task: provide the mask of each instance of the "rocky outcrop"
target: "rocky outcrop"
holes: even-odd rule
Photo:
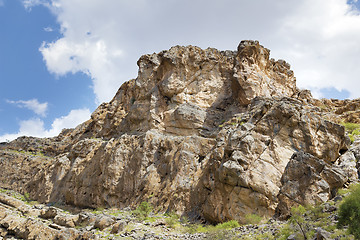
[[[88,232],[81,232],[73,228],[69,228],[62,227],[53,223],[44,222],[39,218],[40,210],[36,207],[25,204],[24,202],[9,196],[3,193],[0,193],[0,239],[10,239],[12,236],[16,239],[55,239],[98,239],[95,234]],[[56,214],[55,218],[59,216]],[[65,213],[63,216],[67,216]]]
[[[137,78],[122,85],[114,98],[110,103],[103,104],[92,114],[92,120],[83,134],[98,137],[109,138],[120,135],[126,132],[142,132],[155,129],[168,133],[179,135],[199,135],[206,136],[218,128],[222,121],[245,108],[255,96],[267,97],[284,96],[293,96],[296,92],[296,81],[289,64],[284,61],[275,61],[269,58],[269,50],[263,47],[254,41],[244,41],[239,44],[238,51],[220,51],[210,48],[205,50],[191,46],[185,47],[177,46],[157,54],[145,55],[138,60],[139,74]]]
[[[294,153],[287,165],[281,180],[282,185],[278,196],[279,202],[277,208],[280,218],[286,218],[289,216],[291,208],[299,204],[306,205],[304,204],[317,205],[327,201],[335,196],[337,189],[341,188],[347,181],[356,180],[357,177],[347,171],[355,170],[355,166],[343,169],[337,165],[330,165],[324,161],[315,157],[312,154],[301,152]]]
[[[344,127],[338,124],[341,120],[340,115],[327,109],[321,108],[322,101],[313,99],[310,92],[297,90],[293,72],[285,61],[269,59],[269,50],[254,41],[242,41],[236,51],[220,51],[210,48],[205,50],[191,46],[185,47],[177,46],[157,54],[144,55],[138,60],[139,70],[138,77],[123,84],[111,102],[100,105],[89,120],[73,130],[65,130],[55,139],[37,140],[30,146],[24,139],[3,145],[1,167],[11,170],[3,176],[6,186],[24,192],[29,192],[31,197],[43,202],[63,202],[82,207],[121,207],[134,206],[143,201],[149,201],[160,211],[174,211],[194,217],[200,217],[212,222],[218,222],[234,219],[243,222],[247,214],[257,214],[268,218],[277,213],[285,216],[292,205],[320,202],[331,198],[333,192],[344,184],[357,178],[355,167],[348,159],[354,157],[354,152],[348,151],[350,142],[346,135]],[[48,156],[43,164],[39,166],[40,157],[34,156],[25,159],[23,152],[15,153],[8,151],[30,151],[29,146],[33,147],[42,141],[51,142],[42,152]],[[309,179],[303,179],[299,169],[309,171]],[[71,225],[71,219],[62,219]],[[7,184],[10,179],[15,185]]]

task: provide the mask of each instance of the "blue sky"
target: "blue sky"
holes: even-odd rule
[[[175,45],[196,45],[203,48],[212,47],[235,50],[239,42],[244,39],[255,39],[271,50],[271,57],[284,59],[292,65],[299,87],[311,89],[316,97],[339,98],[358,98],[360,94],[360,67],[360,26],[360,1],[332,0],[278,0],[274,1],[262,0],[249,1],[245,0],[171,0],[167,1],[153,0],[0,0],[0,133],[0,141],[10,140],[21,135],[45,136],[54,136],[63,128],[73,127],[89,118],[91,113],[99,103],[110,100],[123,82],[137,76],[136,60],[143,54],[161,51]]]
[[[22,1],[14,0],[5,0],[0,8],[0,32],[1,36],[0,45],[0,77],[2,85],[0,92],[0,111],[1,115],[0,124],[0,136],[9,133],[17,133],[19,129],[21,121],[28,120],[43,120],[45,129],[50,129],[54,119],[68,115],[72,109],[88,109],[92,111],[95,109],[96,105],[94,101],[95,97],[91,88],[91,82],[89,77],[83,73],[69,74],[59,77],[53,74],[48,71],[44,62],[43,57],[39,49],[43,41],[53,41],[60,38],[59,26],[54,15],[45,6],[38,6],[31,9],[31,11],[25,9]],[[19,101],[28,101],[36,99],[40,104],[48,103],[44,113],[37,113],[27,107]],[[81,120],[86,120],[88,116]]]

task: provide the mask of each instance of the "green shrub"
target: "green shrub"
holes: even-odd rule
[[[360,128],[360,125],[356,123],[344,122],[342,122],[341,125],[343,125],[345,127],[346,131],[350,132],[351,133],[355,130]]]
[[[235,228],[240,226],[238,222],[235,220],[230,220],[230,221],[218,224],[215,228],[218,229],[230,229]]]
[[[309,215],[311,219],[315,221],[321,219],[328,217],[329,214],[325,212],[324,213],[324,209],[323,205],[319,205],[313,206],[310,205],[306,207],[306,209],[308,212],[307,216],[308,215]]]
[[[348,188],[339,188],[337,191],[337,195],[344,195],[350,191],[350,189]]]
[[[149,215],[153,209],[150,203],[146,202],[142,202],[136,209],[137,210],[133,210],[135,211],[133,212],[135,216],[139,217],[140,219],[144,219],[149,216]]]
[[[342,122],[341,125],[342,125],[346,128],[345,129],[348,133],[349,139],[350,137],[351,142],[354,142],[355,138],[355,136],[356,136],[360,135],[360,124],[347,122]]]
[[[169,217],[165,219],[166,224],[171,228],[175,229],[176,227],[180,225],[180,219],[179,215],[178,215],[174,212],[170,212],[172,213],[165,214]]]
[[[350,233],[354,235],[356,239],[360,239],[360,185],[357,185],[353,187],[352,191],[344,200],[341,204],[339,208],[339,214],[338,227],[342,227],[347,226]]]
[[[273,240],[276,238],[269,232],[265,232],[267,233],[258,234],[260,235],[255,235],[254,238],[256,240]]]
[[[279,240],[286,240],[290,235],[294,233],[294,232],[293,228],[288,224],[284,224],[276,235],[275,238]]]
[[[226,222],[217,224],[216,226],[212,225],[208,225],[204,226],[200,224],[188,224],[186,228],[186,232],[191,233],[212,233],[209,235],[214,236],[219,234],[221,235],[227,231],[228,230],[238,227],[240,227],[239,223],[235,220],[231,220]]]
[[[258,215],[254,214],[249,214],[245,216],[245,220],[246,224],[259,224],[261,221],[262,219],[263,218]]]

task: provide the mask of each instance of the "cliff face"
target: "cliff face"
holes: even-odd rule
[[[313,99],[308,91],[301,91],[296,88],[296,81],[289,64],[282,60],[269,59],[269,50],[254,41],[242,41],[236,51],[219,51],[211,48],[204,50],[193,46],[183,47],[177,46],[157,54],[145,55],[138,60],[139,72],[138,77],[123,84],[111,102],[100,105],[88,121],[71,130],[65,130],[58,137],[51,139],[22,138],[2,146],[0,166],[4,169],[11,169],[0,176],[0,185],[24,192],[29,192],[30,196],[44,202],[54,202],[61,201],[82,207],[120,207],[133,206],[143,201],[150,201],[159,211],[174,210],[180,213],[216,222],[232,219],[243,221],[247,214],[256,214],[266,217],[277,216],[286,217],[293,204],[314,204],[330,199],[338,187],[357,179],[356,162],[359,158],[357,146],[349,150],[350,141],[346,136],[344,127],[336,123],[352,115],[356,119],[357,101],[347,102]],[[48,158],[15,152],[20,149],[35,152],[42,150]],[[354,104],[355,109],[349,116],[345,106],[352,109]]]

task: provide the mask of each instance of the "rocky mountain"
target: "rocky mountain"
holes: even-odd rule
[[[142,56],[137,63],[139,67],[138,77],[123,84],[110,102],[101,104],[94,112],[90,119],[74,129],[65,129],[58,137],[45,139],[22,137],[10,143],[1,143],[0,160],[0,187],[28,193],[29,197],[43,203],[64,203],[78,207],[133,208],[145,201],[151,203],[160,212],[176,212],[194,219],[202,219],[213,223],[222,222],[234,219],[242,223],[248,214],[255,214],[265,218],[277,217],[285,220],[289,215],[291,207],[300,204],[319,204],[333,198],[338,189],[358,179],[357,163],[360,158],[360,145],[352,145],[342,122],[360,123],[360,100],[313,99],[309,90],[301,90],[296,87],[296,80],[288,62],[268,58],[271,52],[256,41],[242,41],[236,51],[221,51],[211,48],[205,50],[191,46],[176,46],[166,51]]]

